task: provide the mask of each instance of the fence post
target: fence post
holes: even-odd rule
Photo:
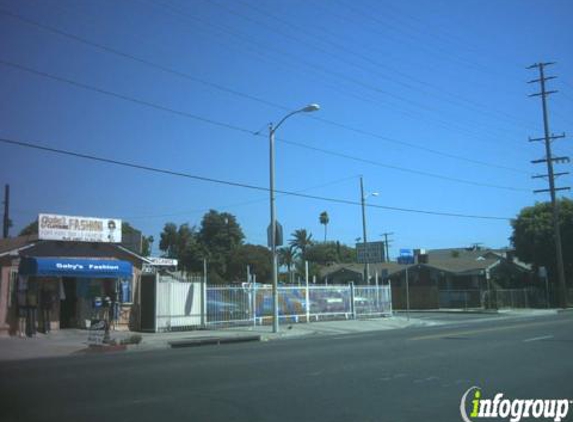
[[[376,294],[376,311],[378,312],[380,309],[380,295],[379,284],[378,273],[376,270],[375,274],[375,278]]]
[[[408,267],[407,265],[405,270],[406,282],[406,295],[407,315],[407,319],[409,322],[410,318],[410,305],[409,286]]]
[[[525,308],[526,308],[530,307],[528,305],[528,290],[526,289],[524,289],[524,296],[525,302],[524,300]]]
[[[514,292],[512,288],[510,291],[511,308],[513,309],[514,307]]]
[[[305,298],[306,318],[306,322],[309,323],[310,321],[310,305],[309,284],[309,268],[308,261],[305,261],[305,282],[306,286],[305,293]]]
[[[390,315],[393,315],[393,310],[392,291],[391,280],[388,279],[388,285],[386,290],[385,291],[385,300],[388,304],[388,307],[390,311]]]
[[[203,279],[201,285],[201,326],[206,329],[207,319],[207,315],[206,317],[207,311],[207,261],[205,258],[203,261]]]
[[[256,327],[256,316],[257,318],[256,311],[256,285],[253,279],[251,282],[251,302],[253,321],[253,326]]]
[[[354,284],[352,281],[350,284],[350,292],[351,310],[351,314],[353,319],[356,319],[355,300],[355,295]]]

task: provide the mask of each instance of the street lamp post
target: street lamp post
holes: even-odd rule
[[[379,194],[375,192],[368,194],[364,193],[363,181],[363,177],[361,175],[360,179],[361,199],[362,214],[363,234],[363,240],[365,257],[364,270],[364,276],[367,284],[371,283],[370,282],[369,266],[367,248],[367,236],[366,221],[365,202],[368,196],[378,196]]]
[[[272,257],[272,282],[273,304],[273,333],[279,333],[278,292],[278,264],[276,238],[276,231],[277,225],[276,218],[275,195],[275,133],[285,120],[295,114],[303,112],[311,112],[319,110],[319,105],[315,104],[310,104],[303,108],[292,112],[283,117],[275,127],[272,123],[269,126],[270,156],[270,203],[271,233],[270,238]]]

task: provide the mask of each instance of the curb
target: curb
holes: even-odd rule
[[[261,341],[261,335],[245,335],[247,336],[225,337],[203,337],[188,339],[172,341],[168,343],[171,348],[175,348],[192,347],[208,345],[215,345],[235,343],[255,341]]]
[[[564,313],[573,312],[573,308],[563,308],[561,309],[557,309],[557,313]]]
[[[463,309],[456,310],[452,309],[431,309],[421,310],[411,309],[410,312],[413,313],[427,313],[431,314],[433,313],[438,314],[442,313],[447,314],[488,314],[495,315],[501,313],[497,310]],[[407,314],[407,310],[394,310],[394,314]]]
[[[71,354],[97,354],[123,351],[127,350],[127,345],[115,345],[111,346],[105,345],[106,346],[90,346],[86,348],[74,352]]]

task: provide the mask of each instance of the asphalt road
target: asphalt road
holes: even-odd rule
[[[150,421],[157,422],[180,421],[271,421],[354,422],[377,421],[461,421],[459,406],[463,393],[474,385],[482,388],[484,399],[500,392],[511,398],[573,398],[573,312],[552,316],[506,320],[487,320],[466,324],[363,333],[340,336],[298,339],[146,352],[84,356],[4,363],[0,365],[0,420],[5,421]],[[573,420],[573,410],[567,420]]]

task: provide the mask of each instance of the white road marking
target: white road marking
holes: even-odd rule
[[[524,342],[530,342],[543,340],[548,339],[550,339],[554,337],[553,335],[547,335],[549,336],[544,336],[532,338],[526,339],[522,341]]]

